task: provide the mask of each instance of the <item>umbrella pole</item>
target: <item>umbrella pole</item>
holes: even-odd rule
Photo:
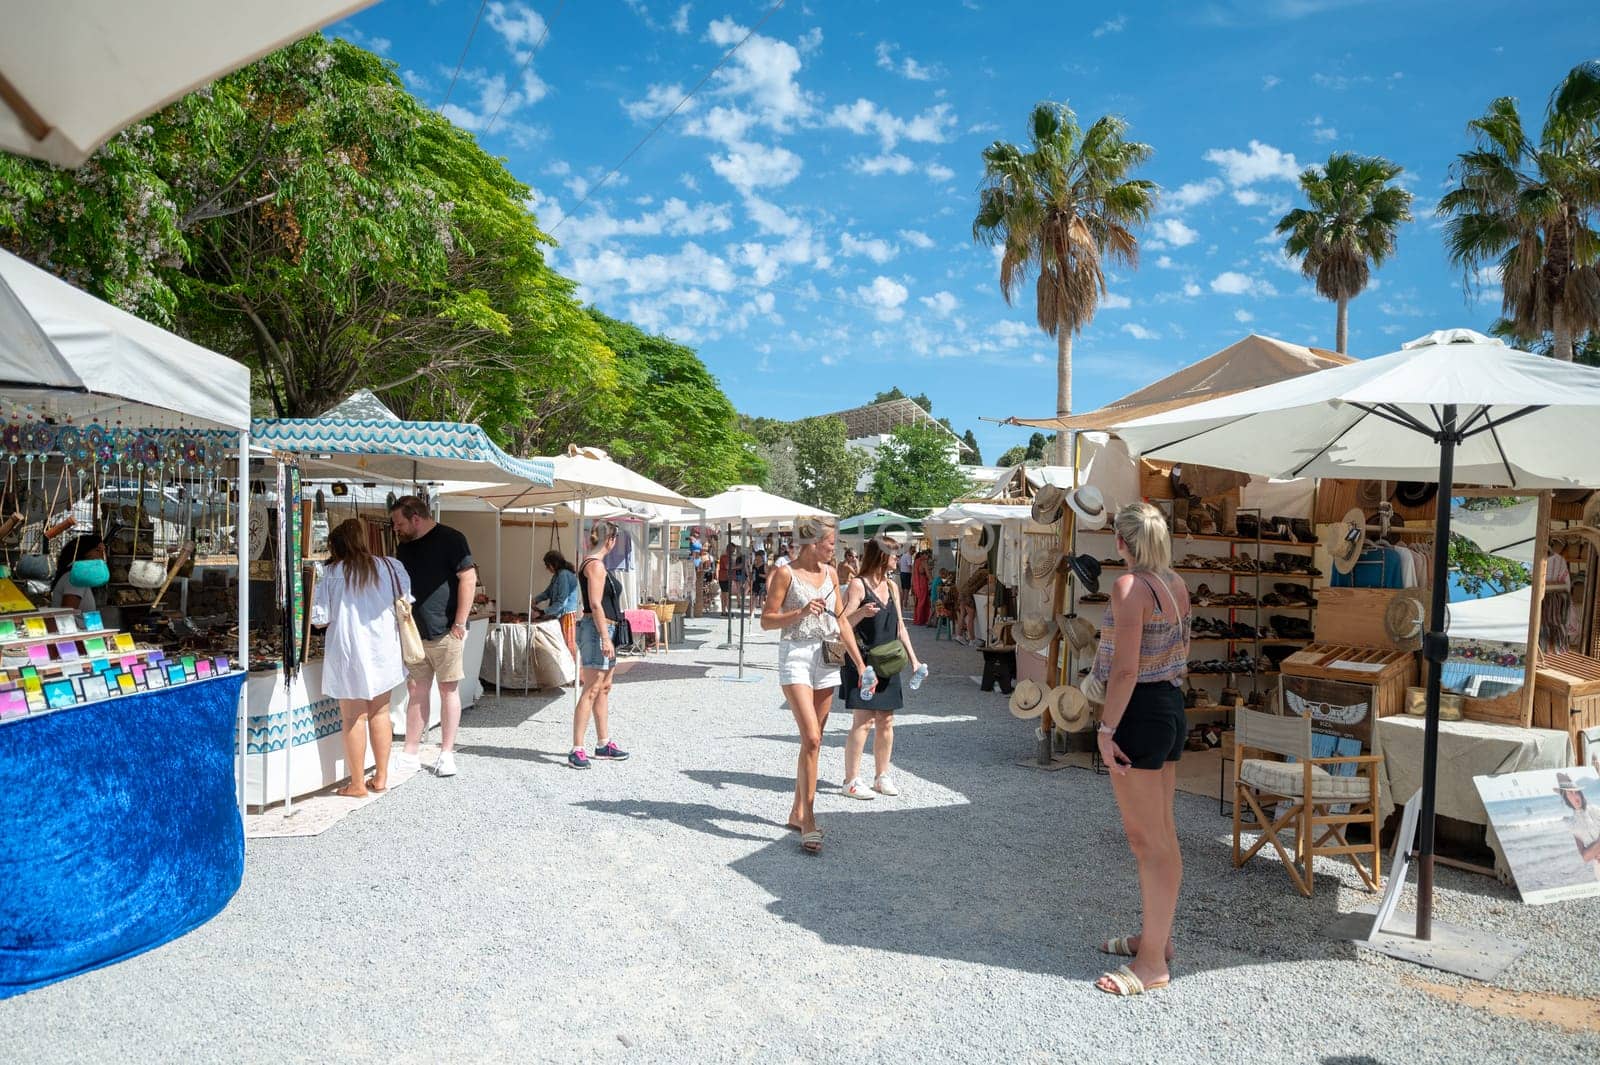
[[[503,572],[502,555],[502,531],[503,513],[496,511],[495,563],[496,577],[495,602],[496,609],[493,624],[496,641],[496,665],[495,684],[497,701],[501,696],[501,672],[504,649],[503,632],[499,615],[502,610],[502,576]]]
[[[743,522],[741,529],[741,553],[745,554],[746,581],[740,583],[739,598],[739,633],[738,678],[743,681],[744,673],[746,617],[747,608],[745,587],[748,583],[750,560],[748,553],[748,522]]]
[[[1420,833],[1416,919],[1416,937],[1421,940],[1431,939],[1434,872],[1436,779],[1437,775],[1442,669],[1448,653],[1447,637],[1444,631],[1448,597],[1450,525],[1451,519],[1450,493],[1453,487],[1455,449],[1457,440],[1457,410],[1455,405],[1445,405],[1442,410],[1438,492],[1429,631],[1422,643],[1428,670],[1427,682],[1422,794],[1419,827]]]

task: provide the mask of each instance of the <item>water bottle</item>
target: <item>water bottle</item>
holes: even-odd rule
[[[869,663],[861,677],[859,695],[863,702],[870,702],[873,697],[878,680],[874,669]]]
[[[912,675],[909,681],[909,686],[912,691],[918,690],[929,674],[929,667],[924,663],[917,668]]]

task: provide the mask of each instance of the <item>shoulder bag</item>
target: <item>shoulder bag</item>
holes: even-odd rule
[[[586,566],[589,562],[598,562],[602,567],[603,575],[601,603],[597,604],[590,603],[591,612],[596,613],[613,626],[613,641],[614,650],[626,646],[631,646],[634,638],[631,625],[622,612],[618,596],[613,597],[619,617],[611,618],[605,614],[605,592],[610,591],[611,574],[604,567],[603,561],[592,558],[584,561]],[[580,570],[579,578],[581,583],[583,578]]]
[[[838,638],[838,621],[833,603],[834,595],[837,590],[837,581],[831,581],[827,594],[828,613],[835,636],[831,638],[825,638],[823,642],[823,656],[826,663],[832,665],[842,665],[847,661],[848,655],[843,641]]]
[[[396,625],[404,663],[409,666],[419,665],[427,660],[426,650],[413,616],[411,603],[401,592],[392,560],[385,558],[384,563],[390,576]]]
[[[897,638],[873,646],[866,651],[864,658],[881,677],[895,676],[902,672],[909,664],[909,656],[902,642]],[[888,603],[879,605],[881,609],[899,610],[897,595],[891,584]],[[863,578],[863,588],[866,592],[866,584]]]

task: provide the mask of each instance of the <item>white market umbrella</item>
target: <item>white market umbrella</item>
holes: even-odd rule
[[[1421,816],[1417,937],[1430,939],[1441,670],[1447,646],[1444,632],[1448,594],[1449,487],[1457,483],[1520,489],[1580,488],[1600,484],[1600,454],[1586,445],[1600,416],[1600,370],[1512,350],[1500,341],[1469,330],[1437,331],[1405,345],[1400,351],[1123,424],[1114,428],[1132,450],[1146,457],[1196,463],[1276,477],[1315,477],[1428,482],[1444,486],[1437,517],[1430,622],[1424,645],[1428,674]]]
[[[365,7],[374,0],[274,0],[268,3],[218,2],[214,0],[52,0],[48,3],[17,1],[4,4],[7,32],[0,36],[0,149],[67,167],[80,167],[100,145],[129,125],[195,89]]]

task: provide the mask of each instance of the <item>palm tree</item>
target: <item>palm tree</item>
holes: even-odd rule
[[[984,173],[973,229],[974,241],[1003,248],[998,279],[1003,297],[1011,305],[1030,275],[1036,272],[1036,311],[1038,324],[1058,345],[1057,416],[1070,415],[1072,336],[1089,324],[1105,291],[1105,260],[1137,266],[1138,242],[1130,226],[1147,221],[1155,206],[1158,190],[1152,181],[1128,178],[1128,173],[1153,155],[1150,145],[1124,139],[1128,124],[1118,116],[1104,116],[1084,130],[1069,106],[1046,101],[1036,105],[1031,114],[1028,148],[997,140],[983,151]],[[1066,432],[1056,434],[1056,462],[1066,464]]]
[[[1323,167],[1308,167],[1298,179],[1310,207],[1292,210],[1277,222],[1276,233],[1286,236],[1285,253],[1300,260],[1303,274],[1314,281],[1318,294],[1337,303],[1336,348],[1342,354],[1348,351],[1348,303],[1367,287],[1373,269],[1381,265],[1394,250],[1398,226],[1411,220],[1412,193],[1389,183],[1403,171],[1401,166],[1381,157],[1334,153]]]
[[[1485,267],[1499,274],[1503,313],[1519,336],[1553,335],[1552,356],[1571,362],[1577,335],[1600,329],[1600,235],[1592,224],[1600,203],[1600,100],[1593,63],[1575,68],[1553,94],[1537,141],[1526,132],[1514,97],[1493,100],[1484,115],[1468,123],[1477,143],[1452,165],[1452,177],[1459,183],[1441,199],[1438,212],[1448,217],[1445,240],[1452,262],[1464,269],[1468,286],[1475,285]]]

